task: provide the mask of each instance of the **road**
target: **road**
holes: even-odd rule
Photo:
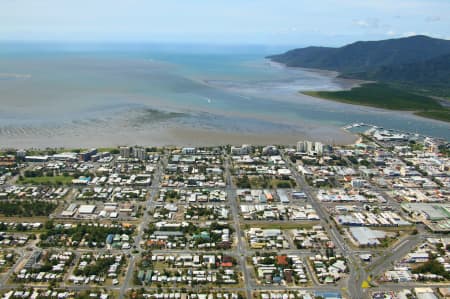
[[[225,173],[227,189],[227,195],[231,210],[233,219],[233,223],[236,234],[237,242],[237,253],[239,256],[239,261],[243,274],[244,283],[246,287],[246,298],[251,298],[251,293],[252,287],[250,275],[246,263],[246,248],[244,236],[241,230],[238,208],[237,198],[236,194],[236,190],[234,186],[230,171],[230,157],[224,153],[226,155],[225,164]]]
[[[249,248],[242,229],[238,203],[236,193],[236,187],[233,182],[231,174],[231,157],[224,152],[224,173],[226,184],[225,188],[232,217],[231,219],[236,238],[236,247],[228,253],[235,256],[242,271],[243,287],[222,287],[221,290],[245,293],[245,298],[252,298],[252,292],[257,291],[294,290],[315,290],[335,292],[341,292],[343,285],[350,299],[361,299],[368,298],[367,290],[362,288],[362,283],[369,277],[376,277],[380,275],[419,244],[432,234],[427,234],[423,226],[418,226],[419,233],[415,235],[409,235],[405,237],[388,250],[374,249],[356,249],[349,246],[330,216],[316,196],[316,190],[308,185],[303,176],[298,173],[296,165],[292,163],[288,157],[284,157],[298,185],[307,196],[307,203],[311,204],[320,218],[320,222],[336,246],[336,251],[346,257],[349,270],[349,276],[337,285],[321,285],[309,264],[305,263],[308,274],[313,284],[307,287],[289,287],[277,285],[259,285],[254,277],[252,268],[247,266],[247,258],[254,255],[256,251]],[[100,288],[117,292],[120,299],[124,299],[130,289],[134,287],[133,278],[137,264],[144,250],[140,243],[144,240],[145,231],[151,220],[150,212],[154,209],[164,168],[167,163],[167,155],[161,155],[161,159],[156,167],[151,186],[147,187],[149,193],[144,205],[143,214],[134,239],[135,248],[126,251],[116,250],[129,255],[128,263],[122,285],[116,286],[105,286]],[[21,284],[8,283],[8,278],[31,253],[22,248],[15,250],[19,257],[15,264],[0,278],[0,289],[4,290],[19,288]],[[310,250],[287,249],[278,251],[279,254],[294,254],[302,256],[306,260],[311,254]],[[363,264],[358,257],[361,253],[382,253],[369,264]],[[383,286],[376,287],[370,290],[380,290],[403,289],[409,284],[383,284]],[[91,289],[90,285],[71,285],[64,282],[60,285],[70,290],[82,291]],[[400,205],[383,190],[377,190],[384,196],[393,207],[399,209]],[[184,249],[174,250],[169,253],[198,253],[198,250]],[[167,254],[168,250],[153,250],[152,254]],[[259,221],[245,221],[246,224],[258,225]],[[286,221],[275,221],[270,224],[290,223]],[[429,286],[429,284],[414,283],[414,287],[423,285]],[[221,254],[221,250],[216,251],[212,250],[207,252]],[[37,249],[35,245],[28,245],[32,249]],[[155,285],[146,288],[156,290]],[[79,249],[76,254],[82,253],[84,249]],[[36,284],[36,288],[44,286]],[[257,250],[261,253],[266,250]]]
[[[136,263],[140,256],[143,251],[142,247],[140,246],[145,230],[148,226],[150,221],[150,212],[155,201],[156,196],[158,195],[159,185],[164,166],[166,162],[164,158],[162,158],[156,169],[153,178],[152,184],[150,188],[151,192],[146,201],[141,222],[138,228],[137,233],[135,240],[136,251],[131,252],[131,256],[125,278],[122,285],[120,289],[119,298],[121,299],[125,298],[125,296],[128,290],[131,289],[132,281],[135,271]]]
[[[346,258],[348,262],[349,272],[346,288],[348,294],[351,299],[357,299],[368,298],[367,290],[362,288],[362,283],[370,277],[376,277],[392,265],[393,262],[401,258],[420,243],[420,236],[409,236],[406,241],[399,244],[396,247],[384,254],[368,266],[364,265],[358,257],[359,255],[358,251],[347,245],[343,237],[339,232],[336,226],[317,198],[314,189],[307,184],[303,176],[298,173],[296,166],[287,156],[283,156],[288,163],[290,169],[295,178],[298,185],[306,195],[308,200],[316,211],[329,235],[339,250]],[[398,203],[393,203],[394,207],[398,206]],[[389,196],[388,201],[394,201]],[[366,271],[366,267],[371,270]]]

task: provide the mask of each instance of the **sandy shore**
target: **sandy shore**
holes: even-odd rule
[[[308,72],[314,73],[331,78],[335,83],[339,85],[341,89],[345,90],[360,86],[360,85],[373,82],[374,81],[368,81],[356,79],[352,79],[342,78],[339,77],[340,73],[336,71],[321,69],[312,68],[298,67],[291,67],[279,62],[273,61],[269,59],[266,59],[271,66],[277,67],[296,70],[302,70]]]
[[[263,134],[265,133],[252,134],[195,128],[165,127],[156,127],[152,129],[133,132],[120,131],[115,133],[107,132],[109,133],[101,132],[94,134],[94,132],[86,132],[86,134],[68,135],[38,136],[0,136],[0,144],[2,148],[21,148],[25,149],[34,148],[74,148],[107,147],[123,145],[164,146],[168,145],[191,146],[199,146],[203,145],[208,146],[233,144],[231,145],[250,144],[258,145],[275,144],[293,145],[300,140],[305,140],[320,141],[325,143],[342,144],[352,144],[357,140],[357,136],[340,129],[333,130],[331,138],[329,129],[320,128],[312,129],[308,133],[288,134]]]
[[[174,144],[201,145],[220,145],[229,144],[238,145],[247,143],[256,145],[279,144],[289,145],[296,144],[297,141],[306,139],[314,141],[329,142],[331,138],[320,138],[325,136],[320,134],[316,135],[302,134],[260,134],[244,134],[198,129],[177,129],[172,131],[172,136],[179,142]],[[340,144],[350,144],[356,141],[357,137],[347,132],[342,131],[337,142]]]

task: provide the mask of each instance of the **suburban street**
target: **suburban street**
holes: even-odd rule
[[[322,202],[324,191],[341,190],[343,183],[333,179],[326,188],[315,186],[308,177],[301,174],[296,163],[283,150],[273,156],[255,153],[255,161],[249,154],[233,155],[229,148],[214,149],[198,155],[195,148],[167,149],[158,153],[158,158],[144,167],[139,159],[128,161],[120,156],[115,156],[106,163],[95,163],[91,165],[93,179],[111,185],[92,187],[85,185],[68,188],[59,208],[48,217],[52,222],[61,222],[57,229],[77,223],[84,225],[107,228],[121,232],[104,236],[131,239],[128,246],[113,246],[112,241],[97,248],[97,242],[77,247],[80,243],[64,243],[60,250],[44,250],[41,245],[49,232],[40,225],[23,247],[18,246],[9,249],[14,255],[14,261],[0,277],[0,290],[20,290],[25,285],[16,279],[34,253],[74,253],[70,263],[65,265],[62,278],[52,283],[57,287],[76,292],[102,291],[121,299],[129,298],[131,291],[147,292],[178,291],[181,286],[195,292],[217,291],[238,294],[244,298],[253,299],[262,293],[279,294],[302,291],[318,294],[327,293],[349,299],[371,299],[371,293],[423,286],[437,288],[447,284],[439,282],[385,282],[379,279],[406,256],[429,239],[446,238],[445,234],[431,232],[424,224],[406,225],[404,229],[388,225],[385,229],[394,239],[384,246],[358,246],[349,232],[349,227],[337,222],[336,211],[340,203]],[[74,279],[83,259],[92,261],[87,256],[93,254],[122,256],[125,261],[119,273],[105,283],[90,283],[87,276],[75,283]],[[232,283],[213,282],[197,283],[181,280],[195,272],[223,275],[229,269],[237,275]],[[391,209],[409,220],[393,191],[389,193],[385,188],[375,187],[369,190],[381,195],[383,204],[376,208]],[[345,266],[326,282],[316,266],[326,259],[334,261],[326,266],[331,267],[339,260]],[[192,262],[188,262],[186,271],[181,262],[173,263],[178,257],[190,259],[208,256],[218,260],[225,256],[231,263],[196,264],[194,271]],[[97,208],[79,200],[90,193],[87,202],[97,204],[101,208],[124,210],[120,217],[117,213],[113,221],[93,212]],[[208,244],[194,242],[205,235],[210,238],[213,233],[219,235],[215,240],[219,243],[224,234],[229,237],[226,249]],[[134,191],[132,200],[127,199],[122,209],[111,194]],[[284,270],[276,263],[287,256],[300,265]],[[15,187],[19,179],[13,178],[3,186],[9,190],[27,190],[28,186]],[[77,205],[89,208],[87,212],[61,216]],[[144,168],[152,172],[141,175],[147,183],[137,186],[133,182]],[[300,271],[303,281],[286,279],[292,269]],[[45,289],[45,285],[37,281],[26,281],[26,288]],[[41,164],[33,163],[23,167],[21,175],[39,168]],[[111,203],[90,199],[109,192]],[[152,273],[160,280],[149,280],[138,277],[138,273]],[[278,272],[277,281],[272,274],[261,274],[258,267]],[[133,228],[127,236],[117,223]],[[279,175],[271,168],[280,163],[283,175]],[[355,206],[359,204],[361,212],[370,206],[364,203],[351,203]],[[247,172],[263,180],[248,181]],[[310,245],[303,244],[306,235],[312,235]],[[150,267],[143,266],[143,261],[148,262],[149,257],[153,258]],[[342,163],[352,166],[350,159],[342,158]],[[12,235],[21,238],[24,234],[13,231]],[[254,175],[259,171],[267,171],[265,176]],[[255,163],[256,172],[247,164]],[[43,190],[45,197],[56,189],[52,191]],[[178,275],[178,281],[166,279],[170,278]],[[120,150],[126,153],[131,149],[126,147]],[[168,225],[166,231],[157,225]],[[208,271],[195,271],[198,266]],[[281,199],[289,194],[287,202]],[[223,227],[232,233],[224,233]],[[361,256],[370,256],[369,261]],[[140,200],[133,200],[141,194]],[[213,225],[218,229],[210,230]],[[162,241],[155,246],[150,245]]]

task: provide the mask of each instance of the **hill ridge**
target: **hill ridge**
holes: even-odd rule
[[[396,83],[408,85],[418,85],[416,87],[450,91],[450,40],[438,39],[423,35],[417,35],[409,37],[374,41],[359,41],[339,47],[312,46],[290,50],[282,54],[267,56],[272,60],[293,67],[300,67],[322,69],[337,71],[344,77],[367,80],[375,80],[386,83]]]

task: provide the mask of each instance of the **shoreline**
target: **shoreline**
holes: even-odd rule
[[[386,111],[405,112],[420,118],[445,123],[450,123],[450,121],[448,121],[438,117],[428,116],[430,117],[424,116],[428,113],[439,112],[440,110],[433,109],[429,110],[421,110],[407,109],[403,110],[386,108],[380,107],[375,104],[373,105],[369,104],[357,103],[347,100],[329,97],[322,97],[315,93],[322,92],[349,91],[355,88],[361,87],[366,84],[381,84],[376,81],[369,81],[354,79],[339,78],[339,72],[330,70],[318,69],[312,68],[294,67],[288,66],[282,63],[274,61],[269,58],[265,58],[268,59],[270,64],[287,68],[303,70],[313,72],[327,76],[334,76],[333,80],[342,86],[349,81],[353,83],[349,84],[350,85],[339,90],[316,90],[312,91],[308,90],[298,90],[303,95],[318,99],[356,106],[373,108]],[[442,107],[442,109],[446,109],[447,106],[442,104],[443,99],[437,99],[432,96],[423,96],[436,100]]]
[[[334,145],[349,145],[354,143],[358,136],[341,128],[337,128],[340,133],[335,132],[338,138],[334,139],[322,133],[320,128],[316,129],[317,134],[274,134],[276,133],[265,134],[229,132],[217,130],[200,128],[177,128],[157,128],[149,130],[138,136],[130,136],[126,134],[117,134],[113,141],[109,136],[97,136],[94,140],[89,138],[79,141],[75,140],[67,136],[61,137],[35,138],[39,140],[21,140],[21,138],[11,138],[7,141],[0,140],[2,149],[43,149],[52,148],[56,149],[67,148],[88,148],[95,147],[99,148],[126,145],[134,145],[151,147],[182,146],[211,146],[251,144],[256,145],[293,145],[300,140],[320,141],[328,144],[330,140]]]
[[[379,107],[374,105],[358,103],[354,103],[350,101],[345,100],[322,97],[318,95],[312,94],[318,92],[322,91],[298,91],[303,95],[322,100],[328,101],[355,106],[363,107],[367,107],[373,109],[377,109],[381,111],[406,113],[410,115],[430,121],[436,122],[437,124],[442,123],[449,124],[450,121],[446,121],[438,118],[428,117],[421,115],[421,113],[424,113],[436,111],[437,110],[405,110],[391,109]]]
[[[185,124],[181,126],[177,125],[157,124],[144,130],[118,130],[111,134],[111,130],[95,132],[90,130],[85,132],[78,131],[71,136],[67,134],[54,134],[35,136],[31,134],[26,136],[12,134],[8,135],[0,135],[0,144],[16,148],[51,148],[103,147],[116,146],[126,144],[133,144],[145,146],[197,145],[222,145],[231,144],[238,145],[249,143],[261,145],[274,144],[294,144],[300,140],[321,141],[325,143],[345,145],[354,143],[356,136],[350,132],[344,130],[339,126],[334,126],[325,124],[314,126],[310,126],[306,123],[302,125],[291,121],[275,119],[272,121],[285,125],[295,126],[299,129],[291,132],[263,133],[264,130],[249,132],[234,130],[210,128]],[[301,71],[313,73],[335,80],[336,72],[307,69]],[[270,117],[255,116],[243,114],[239,115],[226,113],[225,116],[249,118],[264,121],[270,120]],[[205,86],[215,86],[207,79],[196,81]],[[344,79],[345,83],[352,86],[357,82],[353,80]],[[205,113],[209,113],[211,108],[207,106]],[[152,114],[159,110],[148,109]],[[343,83],[339,81],[338,85],[344,88]],[[281,68],[287,68],[281,64],[278,64]],[[275,62],[268,67],[275,67]],[[177,112],[182,114],[185,112]]]
[[[389,118],[376,111],[388,111],[377,108],[363,109],[349,109],[345,102],[334,105],[323,103],[317,104],[318,100],[298,94],[298,89],[307,88],[309,81],[302,85],[290,80],[285,82],[280,79],[283,84],[279,94],[278,90],[266,97],[265,90],[259,90],[256,84],[255,99],[245,99],[246,94],[253,96],[251,87],[249,92],[229,91],[231,96],[239,97],[227,102],[227,88],[219,86],[217,106],[212,92],[193,93],[193,98],[198,106],[191,110],[186,103],[177,98],[172,102],[164,103],[163,98],[156,95],[130,95],[130,107],[126,102],[112,103],[104,108],[100,105],[98,116],[96,110],[75,120],[61,118],[52,123],[35,124],[23,121],[25,125],[14,125],[14,119],[3,119],[4,126],[0,128],[0,147],[29,148],[66,147],[70,148],[115,146],[123,144],[134,144],[154,146],[183,145],[214,145],[251,143],[256,144],[293,144],[300,140],[315,140],[330,144],[351,144],[356,138],[353,133],[342,130],[343,125],[354,122],[357,115],[359,120],[381,115],[384,119]],[[304,74],[310,80],[316,80],[322,76],[328,76],[323,84],[310,85],[342,90],[346,87],[357,86],[362,83],[356,80],[336,78],[338,73],[333,71],[303,68],[290,67],[268,60],[263,68],[280,68],[277,72],[284,73],[284,68],[294,69],[298,71],[286,77]],[[206,79],[194,82],[202,84],[201,88],[214,87]],[[441,128],[436,128],[437,136],[443,135]],[[424,127],[433,133],[434,127]],[[328,84],[334,80],[338,80],[338,84]],[[262,85],[269,90],[273,85]],[[262,99],[262,108],[257,107]],[[179,100],[181,108],[175,109],[178,104]],[[336,110],[338,117],[332,117]],[[411,120],[422,118],[414,116]],[[244,109],[240,109],[242,100]],[[27,118],[16,118],[20,121]]]
[[[338,90],[349,90],[355,87],[358,87],[366,83],[373,83],[373,81],[368,81],[364,80],[354,79],[343,78],[339,77],[340,73],[336,71],[323,69],[312,68],[298,67],[294,67],[278,62],[274,61],[269,58],[265,58],[269,65],[275,67],[279,67],[287,69],[296,70],[300,70],[328,77],[336,83],[342,87]]]

